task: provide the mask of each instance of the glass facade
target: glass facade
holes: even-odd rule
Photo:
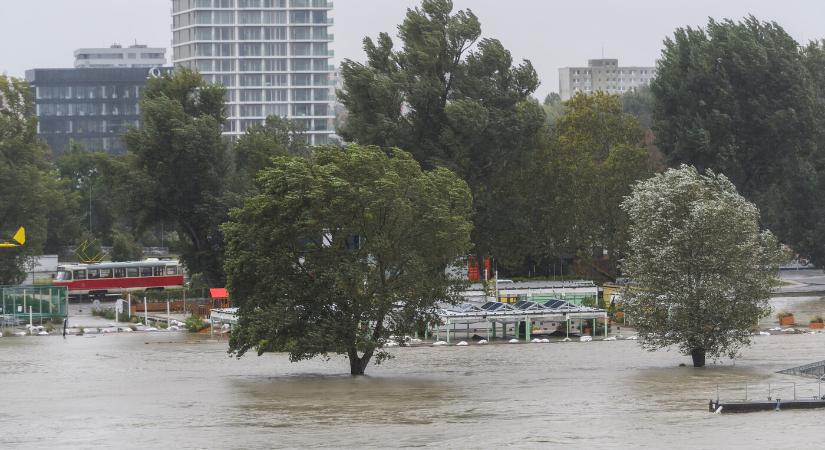
[[[24,323],[28,323],[30,318],[34,321],[41,322],[45,319],[62,318],[67,317],[67,288],[63,286],[14,286],[10,287],[0,286],[0,325],[7,326],[12,326]]]
[[[329,15],[333,2],[326,0],[173,0],[173,65],[196,69],[210,82],[222,84],[228,89],[226,135],[239,135],[252,125],[263,123],[267,116],[276,115],[294,120],[304,126],[310,144],[326,144],[333,133],[333,68],[331,64],[333,35],[328,31],[333,22]]]
[[[36,69],[27,71],[26,76],[32,87],[38,121],[38,135],[47,142],[54,154],[58,155],[68,150],[73,141],[86,149],[117,154],[125,152],[122,136],[129,127],[139,127],[139,99],[148,77],[167,69],[125,68],[77,68],[73,69]]]

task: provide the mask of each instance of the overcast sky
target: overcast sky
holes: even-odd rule
[[[660,54],[662,40],[680,26],[705,24],[708,17],[739,19],[750,13],[761,19],[776,21],[798,40],[804,42],[825,37],[825,0],[591,0],[587,1],[565,0],[453,0],[457,9],[471,8],[480,19],[484,36],[500,39],[517,60],[530,58],[543,81],[537,96],[558,90],[558,67],[585,65],[587,59],[603,56],[619,58],[621,65],[652,65]],[[27,68],[72,67],[75,48],[105,46],[116,42],[126,45],[135,41],[152,46],[170,46],[171,0],[40,0],[34,1],[0,0],[0,72],[22,77]],[[344,58],[363,60],[361,42],[364,36],[374,36],[381,31],[395,31],[407,8],[420,3],[413,0],[334,0],[334,26],[336,63]]]

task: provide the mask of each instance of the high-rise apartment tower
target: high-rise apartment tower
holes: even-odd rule
[[[291,119],[303,125],[311,144],[326,144],[334,132],[333,123],[332,52],[329,46],[334,37],[328,31],[333,21],[328,15],[333,3],[327,0],[172,0],[173,30],[173,64],[198,70],[207,81],[223,84],[227,89],[227,121],[224,130],[227,135],[241,135],[249,126],[263,122],[267,116],[275,115]]]

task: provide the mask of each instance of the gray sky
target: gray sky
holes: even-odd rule
[[[660,54],[662,40],[680,26],[705,24],[708,17],[738,19],[750,13],[763,20],[775,20],[800,42],[825,37],[825,2],[821,0],[603,0],[578,1],[563,0],[453,0],[457,9],[471,8],[480,19],[484,36],[500,39],[517,60],[525,58],[532,61],[542,80],[537,96],[558,90],[558,67],[585,65],[587,59],[604,56],[620,58],[620,65],[651,65]],[[171,0],[0,0],[0,72],[22,77],[26,68],[71,67],[75,48],[105,46],[114,42],[129,44],[135,41],[152,46],[170,46]],[[407,8],[418,4],[418,0],[334,0],[334,24],[336,63],[344,58],[363,60],[361,42],[364,36],[375,36],[381,31],[395,32]]]

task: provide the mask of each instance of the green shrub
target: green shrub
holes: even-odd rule
[[[197,332],[201,330],[206,327],[206,322],[199,316],[193,314],[187,317],[185,321],[185,325],[188,331],[193,332]]]

